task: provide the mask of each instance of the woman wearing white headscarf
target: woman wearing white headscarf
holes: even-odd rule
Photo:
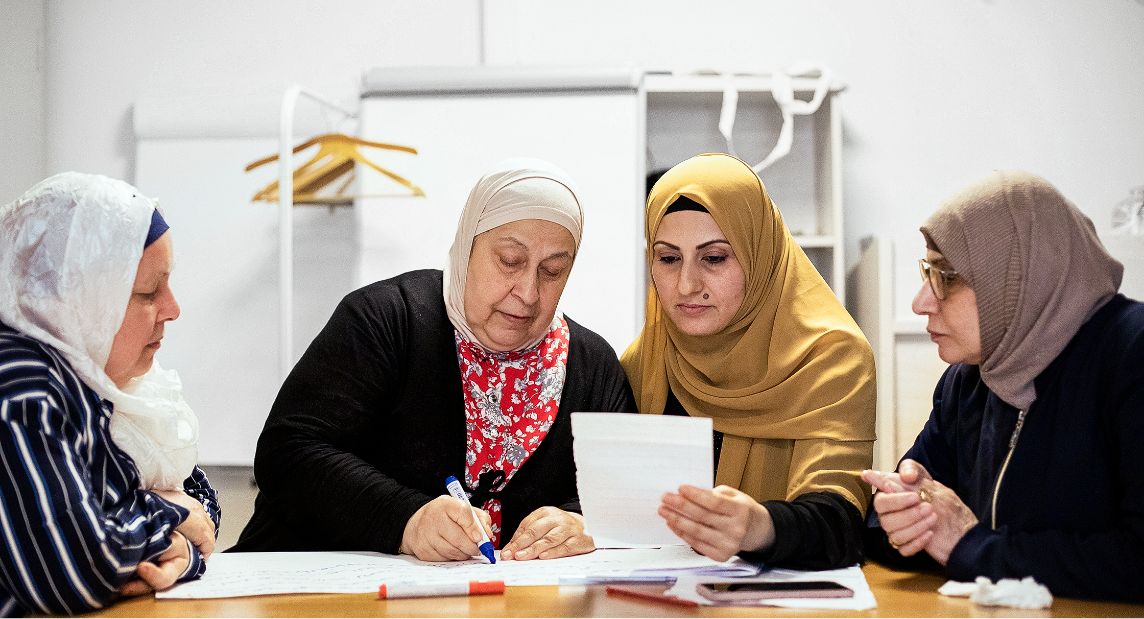
[[[67,173],[48,178],[0,210],[0,423],[0,456],[5,474],[0,476],[0,614],[34,611],[66,615],[100,608],[117,597],[158,589],[201,575],[213,546],[220,515],[215,493],[196,464],[198,424],[183,398],[177,375],[161,370],[153,360],[168,322],[178,317],[179,309],[167,281],[173,263],[169,229],[153,202],[124,182],[94,175]]]
[[[915,312],[927,318],[927,327],[942,359],[951,364],[935,389],[931,416],[895,472],[865,471],[862,477],[877,488],[867,552],[882,561],[939,564],[955,580],[1035,577],[1056,595],[1144,601],[1144,462],[1138,444],[1144,429],[1144,304],[1118,294],[1124,267],[1105,251],[1090,220],[1045,179],[1018,170],[993,173],[950,198],[921,228],[928,249],[920,267],[924,281],[912,304]]]
[[[584,216],[573,184],[563,172],[543,160],[507,159],[477,182],[462,212],[446,270],[412,271],[348,294],[285,381],[259,440],[254,467],[260,488],[255,514],[233,551],[362,550],[411,554],[423,560],[464,560],[476,555],[482,528],[507,559],[543,559],[582,553],[595,548],[583,529],[576,487],[569,416],[574,411],[635,411],[631,392],[613,349],[601,338],[556,310],[579,246]],[[478,528],[468,505],[446,494],[446,477],[460,478],[483,524]]]

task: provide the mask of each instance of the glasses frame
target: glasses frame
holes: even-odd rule
[[[935,297],[939,300],[945,300],[949,289],[959,281],[960,277],[959,272],[952,270],[944,270],[935,268],[927,259],[923,258],[918,260],[919,268],[919,272],[923,282],[928,283]]]

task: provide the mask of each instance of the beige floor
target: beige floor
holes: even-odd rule
[[[228,549],[236,543],[240,533],[252,515],[257,491],[252,467],[224,466],[202,466],[211,483],[218,493],[222,512],[222,518],[218,536],[217,549],[222,550]]]

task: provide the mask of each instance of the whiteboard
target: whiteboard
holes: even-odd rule
[[[443,268],[459,216],[472,185],[496,162],[507,157],[529,156],[547,159],[567,171],[578,186],[585,216],[582,244],[559,307],[570,317],[603,336],[619,353],[630,344],[642,324],[644,307],[643,193],[644,189],[643,105],[634,89],[627,91],[522,92],[421,94],[366,97],[362,103],[361,130],[363,138],[414,146],[420,154],[388,157],[394,171],[423,187],[426,198],[407,197],[407,190],[378,174],[362,174],[362,194],[386,193],[402,197],[364,198],[357,205],[360,250],[357,271],[362,285],[416,268]]]

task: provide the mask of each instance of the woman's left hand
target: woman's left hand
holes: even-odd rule
[[[501,548],[501,560],[550,559],[587,553],[595,549],[593,538],[584,532],[583,517],[579,514],[568,512],[552,506],[540,507],[524,518],[510,541]]]
[[[698,552],[716,561],[725,561],[741,551],[765,550],[773,544],[775,536],[773,522],[766,508],[744,493],[734,488],[722,485],[710,490],[684,484],[679,489],[679,493],[666,493],[658,512],[666,521],[671,530]]]
[[[189,516],[175,528],[194,544],[205,560],[212,554],[216,544],[216,531],[214,523],[202,505],[198,500],[182,491],[172,490],[157,490],[152,491],[168,502],[178,505],[188,510]]]
[[[928,490],[928,500],[937,516],[937,521],[933,528],[933,537],[924,550],[942,565],[946,565],[954,548],[969,530],[977,524],[978,520],[972,511],[953,490],[936,481],[932,481],[932,485]]]
[[[933,478],[922,464],[911,459],[905,459],[900,463],[897,474],[866,470],[861,477],[880,491],[874,497],[874,506],[892,544],[901,544],[898,551],[907,557],[923,549],[942,566],[946,565],[953,549],[969,529],[978,524],[978,519],[954,491]]]

